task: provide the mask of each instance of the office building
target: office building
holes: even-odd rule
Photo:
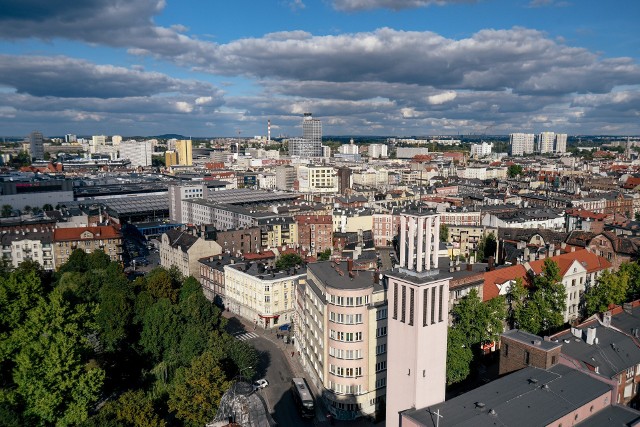
[[[439,214],[420,211],[404,214],[400,217],[400,257],[398,266],[387,273],[389,309],[387,355],[387,426],[399,427],[400,412],[414,408],[426,407],[445,401],[449,278],[438,271],[438,261],[440,218]]]
[[[295,167],[288,165],[280,165],[275,168],[276,180],[276,190],[284,190],[293,191],[295,182],[297,177],[297,172]]]
[[[321,143],[322,141],[322,129],[321,120],[313,118],[311,113],[304,113],[304,116],[302,124],[303,130],[303,138],[311,141]]]
[[[151,166],[153,149],[151,141],[126,141],[119,144],[119,159],[128,159],[132,167],[144,167]]]
[[[187,166],[191,166],[193,161],[192,148],[192,140],[177,140],[175,144],[178,160],[179,165]]]
[[[66,134],[65,137],[65,142],[68,143],[73,143],[77,142],[77,136],[74,134]]]
[[[323,157],[323,147],[321,143],[316,141],[309,140],[304,138],[290,138],[288,141],[288,151],[290,156],[304,158],[314,158]]]
[[[541,154],[550,153],[554,153],[555,133],[553,132],[543,132],[538,135],[538,142],[537,140],[538,147],[537,151]]]
[[[179,164],[178,163],[178,155],[176,151],[172,150],[170,151],[166,151],[165,154],[165,166],[168,167]]]
[[[38,131],[32,131],[29,137],[29,145],[30,155],[32,159],[39,160],[44,160],[44,143],[43,134]]]
[[[334,194],[338,192],[338,181],[336,172],[334,168],[330,166],[307,165],[309,166],[300,166],[298,169],[298,190],[303,193],[316,194],[324,194],[329,193]]]
[[[344,144],[339,147],[339,153],[343,154],[354,155],[355,155],[359,154],[359,147],[355,144],[353,139],[351,139],[349,144]]]
[[[519,133],[510,133],[511,156],[519,156],[533,153],[535,145],[535,134]]]

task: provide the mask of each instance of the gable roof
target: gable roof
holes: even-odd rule
[[[179,248],[185,253],[197,242],[198,238],[184,231],[172,229],[173,230],[169,230],[165,233],[169,241],[170,246],[175,249]]]
[[[56,228],[54,232],[53,241],[67,241],[90,240],[99,240],[120,238],[121,236],[120,232],[113,226],[99,226],[95,227],[85,227],[63,228]],[[94,236],[88,239],[80,237],[87,231]]]

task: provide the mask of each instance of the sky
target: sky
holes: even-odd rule
[[[115,134],[126,136],[174,133],[196,137],[267,135],[267,120],[271,120],[271,135],[301,136],[301,117],[306,111],[322,121],[324,135],[360,136],[369,135],[402,136],[531,133],[551,131],[580,135],[640,135],[640,2],[631,0],[134,0],[0,0],[0,136],[22,136],[39,129],[45,136]]]

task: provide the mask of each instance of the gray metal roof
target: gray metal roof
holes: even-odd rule
[[[616,330],[602,326],[596,321],[581,325],[585,335],[587,326],[595,328],[597,343],[589,345],[582,337],[576,337],[570,331],[555,336],[562,345],[562,353],[577,360],[587,369],[587,365],[597,369],[600,375],[611,378],[631,367],[640,363],[640,349],[634,342],[632,338]]]
[[[640,412],[630,408],[618,405],[611,406],[608,406],[589,418],[575,425],[575,427],[601,427],[605,426],[616,427],[630,427],[636,425],[640,422]]]
[[[611,391],[608,385],[586,374],[562,365],[557,365],[547,370],[528,367],[505,376],[476,389],[445,402],[426,408],[422,408],[405,411],[404,415],[421,426],[436,427],[436,417],[433,412],[438,411],[443,417],[440,422],[440,426],[479,427],[500,426],[533,427],[548,425],[598,397]]]

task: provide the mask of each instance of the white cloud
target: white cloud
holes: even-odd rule
[[[397,10],[417,8],[426,7],[434,5],[439,6],[443,6],[449,4],[472,3],[476,2],[478,0],[333,0],[333,5],[335,9],[345,11],[359,11],[383,8],[386,9]]]
[[[195,103],[197,105],[203,105],[211,103],[213,101],[213,97],[209,96],[204,96],[206,97],[200,97],[196,98]]]
[[[447,91],[449,92],[445,92],[435,95],[428,96],[428,100],[429,104],[436,105],[438,105],[446,103],[452,101],[457,97],[457,93],[454,91]]]
[[[181,101],[175,102],[176,110],[183,113],[190,113],[193,111],[194,107],[190,104],[187,102]]]

